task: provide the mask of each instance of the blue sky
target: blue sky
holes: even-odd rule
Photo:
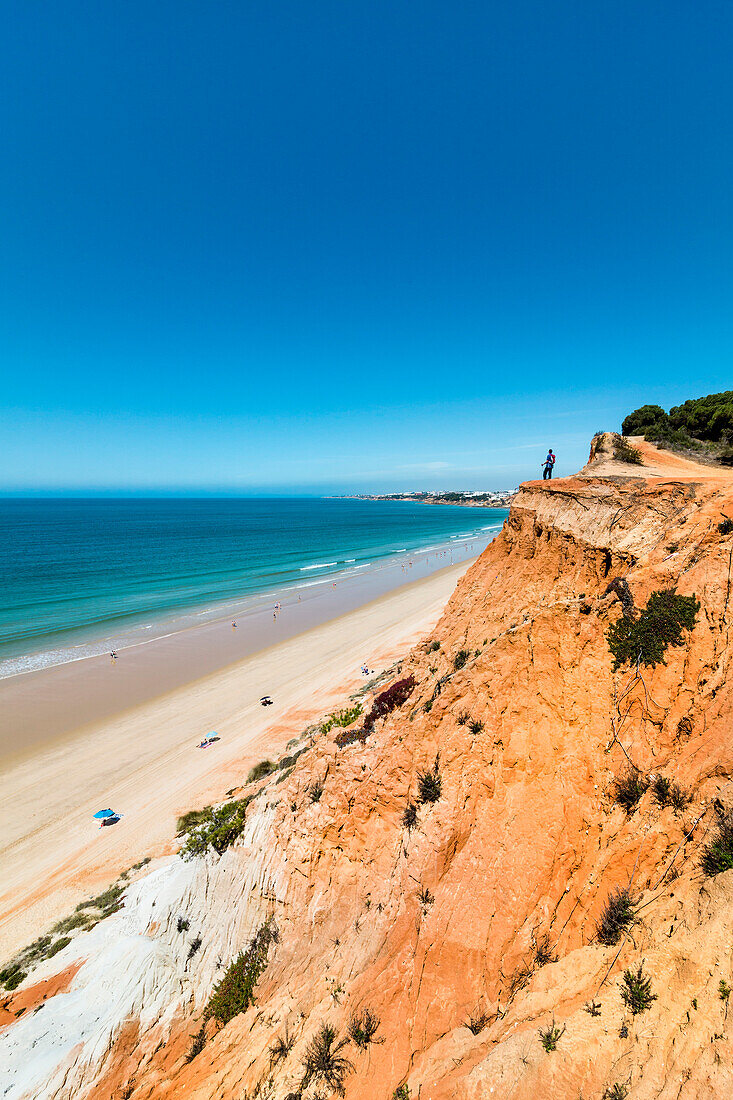
[[[548,444],[556,448],[559,474],[582,465],[593,430],[617,427],[624,413],[649,400],[664,405],[731,386],[733,213],[733,11],[728,2],[442,2],[283,2],[14,3],[5,8],[0,53],[3,90],[2,121],[0,335],[4,365],[0,491],[327,491],[422,487],[508,487],[536,474]]]

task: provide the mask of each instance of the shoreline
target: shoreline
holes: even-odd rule
[[[152,638],[132,640],[128,646],[118,648],[118,660],[111,662],[108,651],[0,678],[0,774],[10,764],[18,762],[72,734],[237,664],[246,658],[364,606],[415,581],[426,579],[447,567],[459,565],[478,556],[491,539],[471,537],[411,555],[405,554],[354,574],[329,577],[329,581],[300,593],[296,590],[280,593],[281,610],[275,614],[272,602],[279,594],[268,594],[266,607],[262,600],[226,607],[226,614],[193,622],[186,620],[178,628]],[[260,695],[269,691],[265,681]]]
[[[77,902],[109,884],[120,872],[145,855],[158,856],[171,852],[176,818],[182,812],[223,798],[228,790],[241,784],[253,763],[283,751],[287,742],[365,683],[358,671],[364,660],[377,672],[388,666],[434,627],[458,580],[474,558],[408,582],[361,605],[332,615],[328,620],[269,645],[224,668],[190,679],[176,688],[115,713],[98,716],[81,727],[5,761],[0,777],[0,866],[3,886],[0,895],[0,956],[4,957],[73,909]],[[107,805],[124,815],[115,828],[99,830],[91,815]],[[81,678],[73,675],[65,687],[69,703],[82,702]],[[197,750],[197,740],[212,729],[222,737],[211,749]],[[274,699],[274,706],[262,709],[258,699],[267,690]],[[95,662],[79,662],[46,672],[93,667]]]

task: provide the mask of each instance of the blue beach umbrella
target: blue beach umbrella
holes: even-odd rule
[[[94,819],[104,819],[117,816],[113,810],[109,809],[105,809],[97,812],[93,815]]]

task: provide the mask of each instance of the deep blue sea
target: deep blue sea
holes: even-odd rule
[[[4,674],[57,661],[63,648],[96,639],[111,639],[140,624],[149,629],[187,610],[214,609],[250,596],[318,585],[320,578],[366,568],[394,555],[447,545],[459,537],[482,536],[488,542],[508,514],[505,510],[422,504],[334,499],[9,499],[0,501],[0,574],[3,580],[0,607],[0,665]],[[27,661],[26,656],[48,654],[48,659]]]

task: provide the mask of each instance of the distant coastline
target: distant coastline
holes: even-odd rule
[[[512,501],[518,493],[518,489],[502,491],[454,491],[432,492],[427,491],[384,494],[354,494],[347,498],[341,499],[352,499],[378,501],[406,501],[420,503],[448,505],[458,505],[472,507],[509,508]]]

